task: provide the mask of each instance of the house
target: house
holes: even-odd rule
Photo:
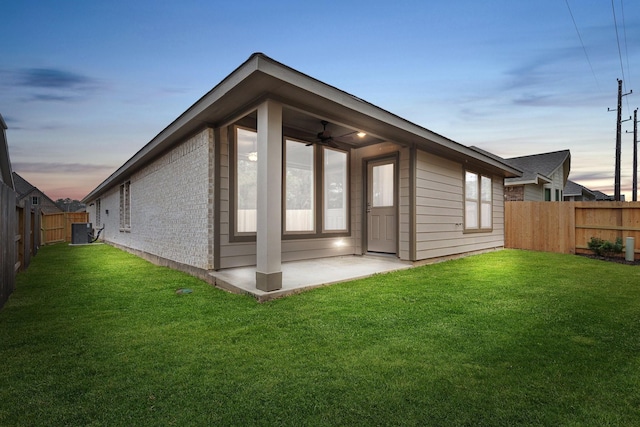
[[[511,158],[502,158],[477,147],[471,147],[479,152],[504,162],[516,169],[522,171],[521,176],[505,178],[505,201],[563,201],[563,191],[569,176],[571,163],[570,151],[566,150]]]
[[[341,256],[379,254],[411,262],[472,253],[504,247],[504,179],[520,176],[520,170],[462,145],[291,68],[257,52],[163,130],[83,199],[93,225],[104,229],[102,235],[106,242],[194,274],[248,266],[254,269],[255,288],[266,293],[282,288],[282,262]]]
[[[563,201],[596,201],[596,196],[595,192],[577,183],[568,179],[563,192]]]
[[[597,190],[592,190],[595,196],[595,200],[598,201],[615,201],[615,197],[604,193]],[[621,195],[621,201],[625,200],[625,194]]]
[[[9,154],[8,147],[8,143],[6,134],[7,126],[1,114],[0,115],[0,182],[8,187],[13,190],[14,186],[12,173],[12,169]]]
[[[31,206],[38,207],[42,213],[46,214],[59,213],[63,211],[50,198],[36,187],[31,184],[18,174],[13,171],[13,177],[15,185],[15,189],[18,194],[18,202],[29,199]]]

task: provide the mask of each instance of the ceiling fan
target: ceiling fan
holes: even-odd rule
[[[339,147],[336,141],[341,138],[345,137],[354,133],[355,132],[350,132],[344,135],[339,136],[334,138],[332,135],[330,130],[327,130],[327,126],[329,122],[325,120],[322,120],[321,123],[323,127],[322,131],[318,132],[316,136],[316,140],[308,143],[306,146],[310,146],[316,144],[327,145],[334,148],[338,148]]]

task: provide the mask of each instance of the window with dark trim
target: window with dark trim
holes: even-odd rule
[[[289,138],[283,138],[283,188],[282,193],[283,233],[287,238],[306,237],[320,237],[349,233],[349,211],[348,152],[337,149],[315,145]],[[255,236],[256,229],[257,201],[257,135],[256,131],[234,125],[231,162],[231,206],[233,223],[231,236],[239,241]]]
[[[492,208],[493,204],[492,189],[492,180],[490,177],[469,171],[465,171],[464,200],[465,204],[464,227],[465,231],[492,231]]]
[[[37,196],[32,196],[32,205],[39,205],[39,197]]]
[[[343,151],[332,149],[324,146],[323,151],[323,215],[323,231],[328,232],[347,232],[348,226],[348,153]]]
[[[127,231],[131,229],[131,201],[130,184],[129,180],[120,186],[120,227],[121,231]]]
[[[100,227],[101,223],[101,200],[102,199],[98,198],[95,203],[96,215],[95,214],[96,219],[96,223],[95,225],[96,227]]]
[[[314,233],[316,229],[315,224],[315,207],[316,207],[314,190],[316,186],[315,177],[314,147],[298,141],[285,139],[285,171],[283,184],[285,189],[284,194],[284,233]]]

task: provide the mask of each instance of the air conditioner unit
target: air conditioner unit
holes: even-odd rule
[[[72,223],[72,235],[71,244],[86,244],[91,243],[92,227],[92,223]]]

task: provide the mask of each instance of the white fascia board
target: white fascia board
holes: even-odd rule
[[[551,183],[552,181],[551,179],[539,174],[537,174],[535,179],[531,180],[518,180],[517,178],[513,178],[514,181],[506,182],[505,182],[504,186],[513,186],[533,184],[536,185],[540,184],[540,182],[545,183]]]

